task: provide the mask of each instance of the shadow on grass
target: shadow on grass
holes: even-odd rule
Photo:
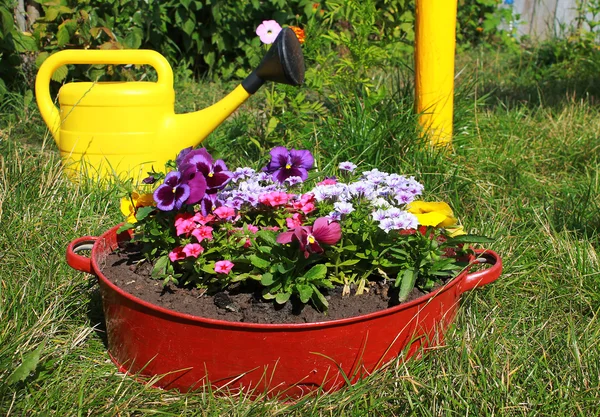
[[[87,316],[91,326],[96,334],[102,342],[105,348],[108,349],[108,342],[105,318],[103,311],[101,293],[96,281],[95,279],[90,281],[90,288],[88,289],[89,299],[87,309]]]
[[[520,82],[486,82],[483,86],[482,94],[487,96],[486,107],[493,109],[499,106],[510,109],[524,106],[531,109],[539,108],[540,106],[560,109],[574,102],[582,101],[592,106],[600,105],[600,74],[597,76],[591,76],[574,79],[549,79],[524,83]]]

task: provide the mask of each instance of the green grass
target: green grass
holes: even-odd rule
[[[210,391],[184,395],[152,389],[120,374],[109,360],[101,333],[97,289],[93,278],[70,269],[64,261],[65,247],[75,237],[99,234],[120,221],[116,185],[91,181],[74,184],[64,178],[54,142],[47,135],[34,105],[15,95],[3,109],[0,138],[0,414],[22,416],[152,415],[253,416],[273,415],[358,416],[371,415],[394,416],[594,416],[600,414],[600,268],[598,256],[600,217],[599,141],[600,117],[593,103],[556,90],[552,104],[510,101],[504,92],[521,89],[527,73],[513,83],[505,78],[493,83],[501,69],[501,59],[480,66],[472,55],[461,58],[464,66],[457,87],[454,153],[428,149],[415,139],[411,89],[398,82],[385,98],[375,100],[351,94],[327,99],[328,116],[310,123],[281,115],[282,125],[269,135],[264,128],[268,120],[263,104],[264,94],[253,98],[205,142],[234,165],[249,160],[264,162],[268,146],[281,143],[318,150],[317,161],[320,170],[347,159],[414,176],[423,181],[429,193],[449,200],[467,230],[498,238],[490,247],[503,257],[504,273],[496,283],[463,295],[462,306],[444,346],[427,354],[423,359],[394,364],[366,380],[338,392],[287,404],[269,400],[214,396]],[[188,83],[180,87],[180,109],[201,108],[223,92],[227,86]],[[43,343],[38,366],[23,381],[8,385],[8,378],[25,356]]]

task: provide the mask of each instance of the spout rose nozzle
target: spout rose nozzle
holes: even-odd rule
[[[297,86],[303,84],[305,71],[304,59],[300,43],[295,33],[289,28],[283,28],[259,65],[241,84],[249,94],[255,93],[266,81],[270,81]]]

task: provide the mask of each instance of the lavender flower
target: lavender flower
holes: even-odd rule
[[[370,182],[374,184],[379,184],[385,181],[388,175],[387,173],[379,171],[379,170],[375,168],[375,169],[368,171],[363,172],[363,176]]]
[[[418,226],[418,222],[417,217],[413,214],[395,208],[384,210],[378,210],[371,214],[375,220],[379,220],[379,227],[387,233],[388,233],[392,230],[397,230],[416,229]]]
[[[349,214],[354,211],[354,208],[352,204],[347,202],[336,202],[335,204],[334,202],[334,207],[335,211],[339,212],[340,214],[345,215]]]
[[[347,161],[340,163],[339,166],[338,166],[340,170],[352,172],[357,168],[357,165],[349,161]]]
[[[350,184],[348,187],[349,194],[353,197],[363,197],[367,199],[367,200],[371,200],[377,197],[374,184],[370,182],[366,181],[358,181]]]
[[[338,212],[334,211],[333,211],[329,213],[327,217],[330,221],[340,221],[342,216],[342,214]]]
[[[236,182],[243,179],[248,178],[254,175],[255,174],[255,170],[249,167],[240,167],[235,170],[232,174],[231,180],[232,182]]]
[[[308,178],[308,174],[307,170],[312,169],[315,160],[309,150],[289,150],[284,147],[281,146],[273,148],[270,152],[271,156],[271,161],[262,170],[271,174],[272,179],[282,184],[288,178],[294,176],[298,176],[304,181]]]
[[[316,201],[320,202],[325,200],[344,201],[349,198],[348,189],[348,185],[341,183],[325,185],[318,185],[310,191],[315,197]]]
[[[298,176],[293,176],[286,178],[284,182],[290,186],[292,186],[303,182],[302,178]]]
[[[371,201],[371,205],[376,208],[385,209],[387,209],[391,207],[391,205],[385,198],[379,197],[377,198],[376,198]]]
[[[387,218],[387,210],[379,209],[371,213],[373,219],[380,222]]]

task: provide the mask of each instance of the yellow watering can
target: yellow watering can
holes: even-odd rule
[[[145,177],[147,172],[153,169],[158,171],[183,148],[197,145],[266,81],[272,81],[295,85],[301,84],[304,79],[304,61],[299,41],[291,29],[284,27],[258,67],[242,83],[223,99],[209,107],[193,113],[174,114],[173,72],[167,60],[157,52],[149,50],[67,50],[56,53],[46,59],[40,68],[36,80],[36,98],[42,116],[59,148],[67,173],[72,176],[85,170],[86,175],[103,177],[116,175],[126,178],[132,177],[137,180]],[[67,64],[125,64],[150,65],[157,71],[158,82],[84,82],[68,83],[61,87],[58,96],[60,109],[53,104],[49,89],[51,76],[60,67]]]

